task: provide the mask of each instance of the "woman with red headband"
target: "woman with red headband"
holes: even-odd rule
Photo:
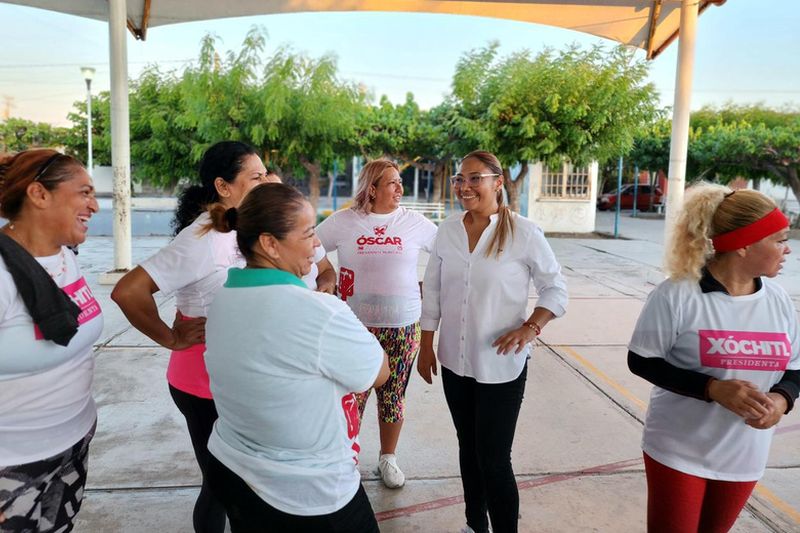
[[[794,306],[787,293],[771,279],[777,276],[790,249],[787,240],[789,222],[770,198],[751,190],[733,191],[720,185],[700,184],[687,190],[685,205],[678,217],[667,251],[666,267],[669,277],[650,294],[638,321],[629,346],[628,364],[631,371],[654,384],[647,413],[642,444],[648,487],[648,532],[725,532],[731,528],[765,469],[774,426],[792,407],[800,389],[800,334]]]

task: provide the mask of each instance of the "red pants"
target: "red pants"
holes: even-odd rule
[[[677,471],[658,462],[644,453],[644,461],[648,487],[647,524],[648,533],[724,533],[730,530],[753,490],[757,482],[733,482],[706,479]]]

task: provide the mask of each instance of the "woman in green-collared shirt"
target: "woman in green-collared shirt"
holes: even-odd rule
[[[236,230],[239,248],[247,261],[246,269],[230,268],[226,282],[209,309],[206,331],[206,362],[219,416],[207,446],[213,456],[209,474],[212,489],[225,504],[233,532],[250,531],[257,525],[259,531],[378,531],[377,522],[361,483],[356,461],[358,452],[358,410],[354,394],[382,384],[389,375],[387,359],[376,339],[368,332],[345,303],[330,295],[309,290],[300,278],[310,270],[317,241],[313,208],[296,189],[276,182],[253,188],[238,209],[212,208],[210,212],[218,231]]]

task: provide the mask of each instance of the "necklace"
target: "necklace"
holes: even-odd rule
[[[59,255],[59,259],[60,267],[57,273],[53,274],[46,266],[42,265],[53,280],[55,280],[66,273],[67,268],[65,256],[64,249],[65,248],[61,247]]]

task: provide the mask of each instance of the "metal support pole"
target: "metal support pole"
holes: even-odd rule
[[[127,17],[126,0],[109,0],[109,19],[111,94],[111,119],[113,186],[113,208],[114,266],[113,270],[100,278],[100,283],[115,283],[121,274],[130,270],[132,253],[131,230],[130,167],[129,104],[128,96],[127,49]]]
[[[93,138],[92,121],[92,104],[91,83],[91,79],[86,78],[87,96],[87,169],[90,176],[93,176],[93,143],[92,136]]]
[[[619,223],[621,207],[621,199],[622,179],[623,163],[623,159],[624,158],[620,157],[618,163],[617,191],[616,202],[615,216],[614,225],[614,237],[615,239],[619,237]]]
[[[692,80],[695,51],[699,0],[682,0],[680,18],[678,61],[676,73],[670,153],[667,188],[665,235],[669,233],[672,224],[682,206],[684,193],[688,143]]]
[[[634,175],[633,200],[632,213],[631,217],[636,217],[637,215],[638,192],[639,180],[640,180],[639,173],[638,165],[635,165]]]

